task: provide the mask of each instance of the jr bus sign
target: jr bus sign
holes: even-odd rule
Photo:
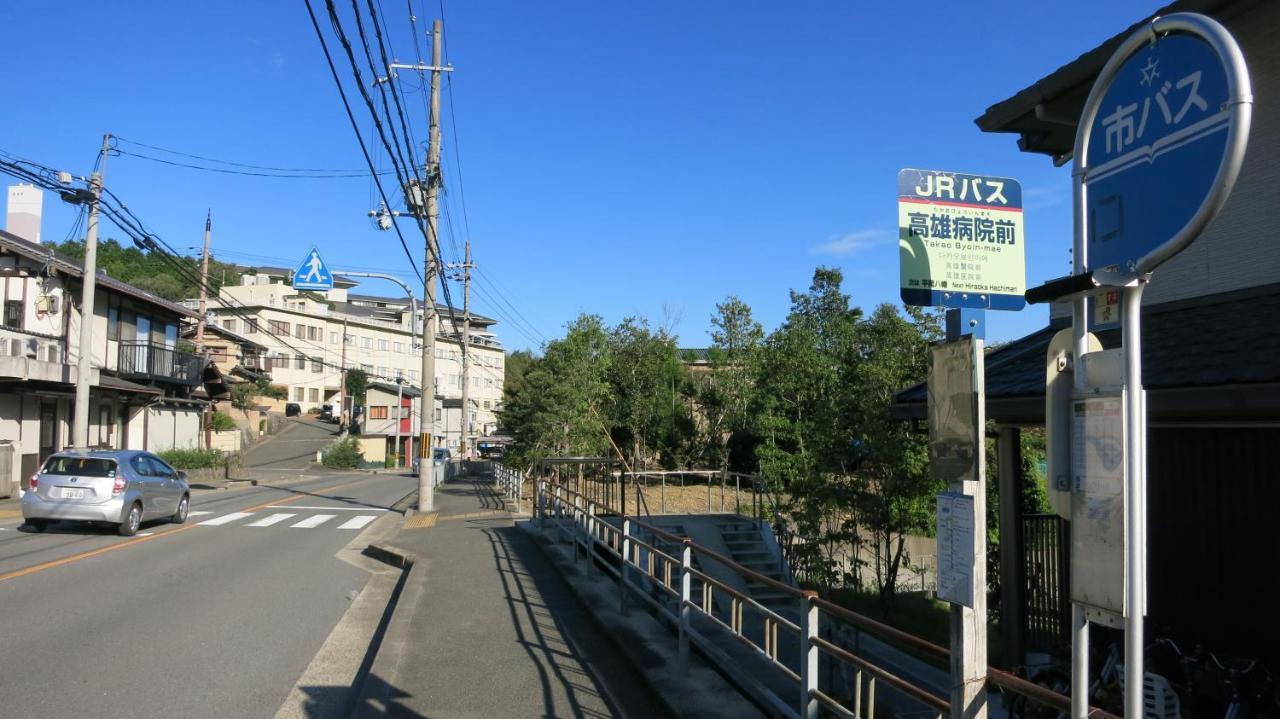
[[[1025,242],[1020,184],[1014,179],[929,170],[902,169],[898,176],[901,298],[910,305],[1007,310],[1019,310],[1025,306]]]

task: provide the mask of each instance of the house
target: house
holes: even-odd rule
[[[3,299],[3,315],[0,319],[0,497],[16,494],[48,455],[69,446],[80,348],[82,264],[8,231],[0,231],[0,295]],[[89,445],[96,447],[160,450],[200,447],[202,417],[208,405],[203,385],[207,361],[178,347],[180,327],[196,315],[185,308],[100,272],[96,286],[90,384]]]
[[[1194,10],[1218,19],[1237,38],[1249,65],[1256,103],[1248,151],[1236,186],[1223,211],[1192,245],[1157,269],[1143,301],[1143,371],[1148,407],[1148,636],[1170,637],[1183,646],[1268,661],[1273,671],[1280,665],[1280,653],[1265,627],[1274,625],[1271,596],[1259,583],[1259,570],[1280,563],[1280,536],[1273,527],[1270,509],[1280,504],[1280,489],[1273,452],[1280,443],[1280,248],[1269,231],[1280,219],[1274,190],[1280,164],[1280,48],[1273,39],[1280,22],[1280,3],[1251,0],[1184,0],[1159,9],[1155,15]],[[1006,607],[1005,631],[1009,656],[1021,656],[1026,649],[1061,650],[1067,634],[1066,577],[1067,528],[1055,518],[1016,516],[1001,520],[1001,537],[1015,550],[1001,575],[1006,587],[1023,596]],[[1028,88],[991,106],[975,123],[985,132],[1015,133],[1020,151],[1042,155],[1059,167],[1069,161],[1081,110],[1092,83],[1115,48],[1150,18],[1144,19],[1041,79],[1027,78]],[[989,352],[986,359],[987,418],[1001,426],[1001,442],[1008,457],[1016,457],[1017,428],[1044,425],[1046,351],[1053,333],[1069,324],[1068,307],[1054,306],[1048,327]],[[899,392],[893,411],[902,418],[924,418],[926,401],[923,385]],[[1106,349],[1119,345],[1119,331],[1112,329],[1096,333]],[[1002,505],[1022,506],[1002,481]],[[1070,188],[1069,170],[1063,169],[1061,184]],[[1046,528],[1057,535],[1045,544]]]
[[[359,439],[365,461],[382,462],[388,455],[395,455],[398,459],[398,466],[407,466],[406,459],[413,456],[417,426],[417,419],[414,409],[421,394],[419,389],[406,383],[391,383],[376,381],[367,384],[364,411],[359,430]]]

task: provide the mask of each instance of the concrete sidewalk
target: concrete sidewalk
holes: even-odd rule
[[[414,515],[383,547],[391,555],[406,556],[412,561],[361,690],[354,715],[362,717],[553,717],[663,716],[646,685],[594,623],[528,534],[515,527],[512,516],[486,477],[466,477],[441,486],[436,493],[436,513]]]

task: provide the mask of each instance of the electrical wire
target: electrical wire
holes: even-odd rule
[[[131,151],[116,149],[115,152],[120,155],[183,168],[230,175],[287,179],[361,179],[369,176],[369,172],[318,174],[296,174],[280,172],[253,171],[212,167],[165,159]],[[381,174],[390,174],[388,171]]]
[[[317,168],[292,168],[273,166],[259,165],[230,161],[174,150],[113,135],[112,140],[165,153],[198,160],[235,167],[274,172],[303,174],[308,173],[326,173],[344,176],[348,175],[364,177],[368,175],[367,170],[351,169]],[[122,152],[118,147],[113,145],[111,149]]]

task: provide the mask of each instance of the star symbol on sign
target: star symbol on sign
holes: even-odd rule
[[[1159,61],[1149,57],[1146,67],[1139,68],[1142,74],[1141,85],[1152,85],[1155,78],[1159,77],[1159,73],[1157,69]]]

